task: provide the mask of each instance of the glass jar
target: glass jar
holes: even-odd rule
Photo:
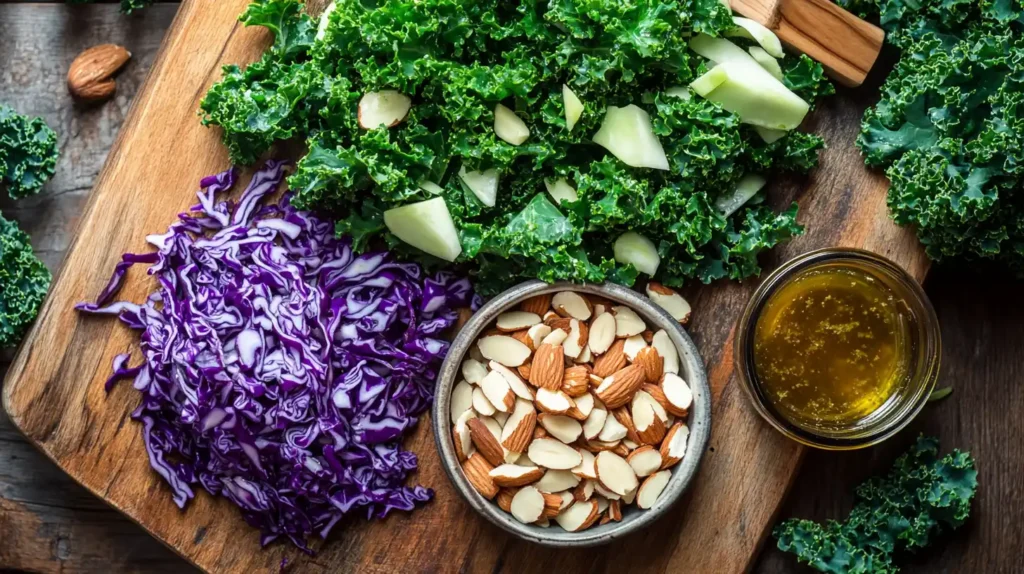
[[[765,279],[752,296],[740,320],[734,354],[735,366],[742,385],[758,413],[783,434],[805,445],[828,450],[845,450],[861,448],[876,444],[890,437],[906,426],[924,407],[936,383],[940,365],[941,343],[937,317],[921,286],[903,269],[888,259],[867,251],[853,249],[829,248],[804,254],[782,265]],[[887,291],[886,303],[896,310],[901,343],[897,346],[901,368],[894,372],[884,400],[869,413],[846,421],[832,421],[827,425],[811,424],[797,416],[778,397],[785,397],[790,393],[768,392],[769,387],[759,378],[755,347],[758,324],[773,296],[783,288],[810,277],[837,273],[853,273]],[[779,327],[776,321],[770,324],[772,329]]]

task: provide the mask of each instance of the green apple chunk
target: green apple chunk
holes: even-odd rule
[[[455,260],[462,251],[457,230],[444,200],[439,197],[406,205],[385,211],[383,217],[386,227],[400,240],[429,254],[450,262]]]
[[[733,20],[737,27],[726,33],[726,36],[737,37],[742,37],[756,41],[767,53],[776,58],[783,58],[785,54],[781,43],[778,37],[769,29],[758,22],[750,19],[739,17],[734,17]]]
[[[550,179],[544,179],[544,184],[548,193],[556,203],[560,205],[562,201],[574,202],[578,200],[578,196],[576,191],[563,177],[556,180]]]
[[[747,174],[742,177],[732,192],[719,197],[715,202],[715,208],[725,217],[730,216],[743,206],[763,188],[766,183],[766,179],[760,175],[752,174]]]
[[[512,145],[517,146],[523,143],[529,138],[530,130],[523,120],[516,115],[512,110],[501,104],[497,104],[494,113],[494,131],[498,138]]]
[[[478,171],[466,171],[465,167],[461,167],[458,174],[464,185],[487,207],[493,207],[496,202],[496,195],[499,182],[499,174],[496,169],[492,168],[482,172]]]
[[[581,116],[584,110],[584,105],[576,95],[567,85],[563,84],[562,91],[567,130],[571,132],[573,128]]]
[[[776,79],[782,81],[783,77],[783,73],[778,61],[767,52],[761,48],[756,46],[751,46],[748,50],[753,59],[764,69]]]
[[[650,118],[646,111],[635,105],[631,104],[624,107],[609,106],[600,129],[593,137],[593,141],[607,150],[620,160],[630,166],[665,170],[669,170],[669,164],[663,148],[653,131]]]
[[[779,130],[792,130],[799,126],[809,111],[809,104],[786,88],[751,59],[751,65],[733,61],[720,64],[693,82],[691,86],[697,94],[738,115],[744,123]]]
[[[629,231],[622,234],[614,243],[613,250],[615,260],[624,264],[632,264],[637,270],[650,276],[654,276],[660,264],[660,257],[654,244],[651,240],[633,231]]]

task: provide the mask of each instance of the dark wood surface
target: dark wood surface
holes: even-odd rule
[[[90,188],[175,8],[171,5],[157,6],[134,18],[119,17],[114,6],[74,7],[43,5],[0,5],[0,100],[25,112],[42,115],[61,134],[62,158],[57,175],[43,196],[17,203],[0,202],[0,209],[24,224],[44,260],[55,270],[61,261]],[[960,271],[939,270],[926,284],[938,307],[947,344],[943,381],[957,388],[952,398],[931,407],[914,425],[942,436],[945,446],[969,447],[979,456],[983,485],[972,521],[961,535],[944,542],[912,571],[1012,571],[1022,541],[1024,506],[1018,485],[1024,406],[1017,384],[1022,366],[1016,354],[1024,335],[1013,296],[1020,285]],[[136,527],[76,485],[32,447],[0,417],[0,569],[35,571],[96,571],[101,570],[184,571],[188,566]],[[851,503],[850,487],[873,470],[887,466],[894,454],[914,437],[908,431],[886,445],[860,453],[839,455],[810,452],[805,458],[803,470],[781,514],[823,518],[847,511]],[[81,48],[108,40],[126,45],[136,56],[119,80],[119,98],[101,107],[88,109],[73,107],[62,86],[66,66]],[[761,572],[794,571],[793,561],[769,549],[755,568]],[[830,105],[836,112],[855,115],[864,96],[857,93]],[[461,562],[467,570],[494,564],[491,560]],[[588,561],[575,566],[604,571],[601,561]],[[383,566],[385,545],[374,558]],[[651,557],[646,560],[664,564],[668,557]],[[244,544],[254,538],[247,535],[236,537]],[[699,517],[692,517],[691,525],[700,529]],[[685,566],[685,557],[672,563]],[[618,557],[610,562],[627,565]],[[594,556],[612,558],[602,551]],[[874,247],[885,252],[884,242]]]

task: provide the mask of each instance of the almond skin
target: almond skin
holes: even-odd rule
[[[623,406],[618,408],[613,409],[611,413],[619,423],[625,427],[627,432],[627,438],[635,443],[642,443],[629,411],[626,406]]]
[[[511,336],[528,347],[531,351],[535,350],[533,342],[533,338],[529,336],[527,328],[522,330],[510,333],[510,337]]]
[[[532,370],[532,363],[527,363],[522,365],[517,368],[518,372],[523,379],[529,381]]]
[[[542,493],[544,500],[544,509],[542,517],[553,518],[559,514],[562,503],[562,497],[557,494]]]
[[[668,400],[660,386],[649,384],[644,384],[641,389],[649,394],[669,413],[677,417],[684,418],[688,417],[688,411],[685,409],[678,409]]]
[[[607,516],[613,521],[617,522],[622,520],[621,505],[621,500],[613,500],[609,502],[609,507],[607,511]]]
[[[590,387],[589,375],[591,370],[585,365],[575,365],[565,369],[564,372],[561,386],[561,390],[571,397],[579,397],[589,391]]]
[[[610,409],[614,409],[624,405],[631,400],[636,391],[640,389],[645,380],[643,369],[637,365],[630,365],[610,375],[595,392],[596,396]]]
[[[528,485],[533,483],[540,479],[544,474],[545,470],[539,467],[533,467],[530,471],[515,477],[508,477],[489,475],[494,483],[500,487],[518,487]]]
[[[98,102],[106,100],[113,96],[116,91],[116,83],[112,77],[123,67],[131,57],[130,52],[121,46],[113,44],[101,44],[87,49],[78,55],[72,63],[68,71],[67,82],[69,92],[77,99],[84,102]]]
[[[552,294],[544,294],[531,297],[520,303],[520,310],[536,314],[543,317],[547,312],[551,310],[550,306],[551,304]]]
[[[485,425],[481,419],[474,418],[467,421],[472,441],[477,448],[477,452],[483,456],[492,467],[500,465],[504,463],[504,452],[498,440]]]
[[[519,453],[524,452],[529,444],[532,440],[537,423],[537,414],[533,412],[520,419],[518,425],[512,433],[504,442],[504,447],[510,451]]]
[[[552,330],[558,329],[569,332],[571,327],[571,318],[556,316],[544,320],[544,324],[552,328]]]
[[[558,390],[561,386],[564,373],[564,354],[561,347],[549,344],[543,344],[536,349],[530,370],[530,383],[539,388],[545,388],[553,391]]]
[[[654,445],[659,445],[665,437],[667,430],[664,423],[658,416],[654,416],[651,424],[646,430],[636,432],[640,438],[636,442],[641,444]]]
[[[499,507],[505,512],[510,513],[511,511],[511,503],[512,499],[519,490],[516,488],[501,488],[495,499]]]
[[[622,339],[617,339],[606,352],[596,358],[593,365],[593,373],[599,377],[604,378],[621,369],[627,365],[627,359],[624,352],[625,341]]]
[[[470,456],[466,461],[462,463],[462,469],[467,479],[481,495],[490,500],[498,494],[499,488],[493,481],[489,474],[493,467],[479,452]]]
[[[634,363],[639,365],[644,369],[645,378],[647,383],[657,383],[661,378],[663,374],[664,360],[653,347],[645,347],[638,352]]]

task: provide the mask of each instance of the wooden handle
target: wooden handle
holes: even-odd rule
[[[733,10],[768,27],[787,45],[822,63],[829,75],[838,82],[848,86],[858,86],[863,82],[878,56],[884,40],[884,33],[880,28],[864,21],[829,0],[730,0]]]

